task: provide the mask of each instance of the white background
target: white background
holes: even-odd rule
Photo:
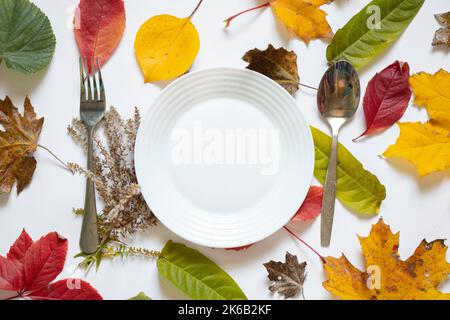
[[[419,179],[412,166],[406,162],[386,160],[378,157],[398,137],[398,128],[394,126],[382,134],[354,143],[350,141],[364,130],[364,115],[361,107],[355,118],[342,132],[341,140],[368,170],[376,174],[387,189],[387,198],[382,204],[380,214],[395,232],[401,230],[400,253],[403,259],[408,257],[423,238],[430,240],[449,237],[450,225],[450,170]],[[25,96],[29,95],[38,115],[46,117],[40,143],[52,149],[65,160],[85,164],[85,156],[66,134],[66,127],[79,111],[78,54],[72,30],[68,27],[71,9],[78,2],[74,0],[33,0],[49,16],[57,38],[56,53],[48,69],[32,76],[25,76],[0,66],[0,98],[9,95],[17,105],[21,106]],[[297,39],[292,39],[281,24],[275,18],[271,9],[246,14],[234,21],[229,30],[224,30],[222,21],[230,15],[264,2],[244,0],[225,1],[217,0],[206,0],[193,19],[201,38],[201,50],[191,70],[198,70],[215,66],[245,67],[241,57],[246,51],[256,47],[264,50],[269,43],[294,50],[298,55],[298,63],[302,82],[316,86],[327,67],[325,57],[326,43],[319,40],[313,41],[307,46]],[[24,227],[34,239],[55,230],[69,239],[69,249],[65,272],[60,277],[67,277],[78,260],[71,258],[79,252],[78,245],[81,219],[72,216],[72,207],[82,207],[84,196],[84,178],[66,173],[45,151],[39,150],[36,154],[38,166],[31,184],[18,198],[15,193],[0,198],[0,254],[4,255]],[[127,24],[124,37],[117,51],[104,69],[107,90],[108,104],[116,106],[125,117],[131,116],[133,106],[138,106],[144,115],[163,87],[145,83],[134,57],[133,43],[135,35],[140,25],[153,15],[167,13],[181,17],[189,15],[197,0],[161,1],[126,0]],[[237,282],[250,299],[281,298],[269,293],[267,275],[262,263],[272,260],[284,260],[285,251],[289,251],[308,263],[308,278],[305,284],[305,298],[310,299],[329,299],[333,297],[320,284],[326,279],[320,259],[282,230],[248,250],[239,252],[211,249],[188,244],[198,249],[223,267]],[[432,14],[450,11],[449,1],[427,0],[416,18],[396,43],[360,73],[363,89],[374,74],[398,59],[409,62],[412,72],[424,71],[433,73],[440,68],[450,71],[448,49],[433,49],[431,43],[434,31],[439,27]],[[127,299],[142,290],[154,299],[179,299],[187,297],[158,275],[156,261],[143,258],[130,258],[125,261],[103,262],[99,271],[92,271],[86,278],[106,299]],[[356,234],[366,235],[379,217],[362,217],[348,211],[337,203],[332,246],[326,249],[320,247],[320,219],[307,223],[289,223],[292,229],[324,255],[339,256],[343,251],[358,268],[363,266]],[[369,1],[336,0],[334,4],[323,7],[329,13],[328,20],[334,32],[341,27]],[[134,245],[159,250],[168,239],[185,242],[161,225],[148,230],[129,242]],[[309,123],[327,131],[317,112],[314,92],[302,88],[295,98]],[[410,105],[402,121],[426,121],[426,112]],[[450,280],[441,287],[450,292]]]

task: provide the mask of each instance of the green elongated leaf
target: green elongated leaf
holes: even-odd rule
[[[374,0],[365,7],[346,24],[342,29],[338,30],[327,49],[327,59],[331,64],[341,59],[350,62],[358,71],[391,44],[406,28],[421,8],[425,0]]]
[[[0,0],[0,63],[4,60],[8,68],[16,70],[26,74],[34,73],[46,67],[50,62],[54,54],[56,42],[54,34],[49,20],[45,14],[35,5],[28,0]]]
[[[361,163],[341,144],[339,144],[338,152],[337,181],[337,198],[346,206],[359,213],[366,214],[378,214],[381,203],[386,198],[386,191],[385,186],[381,184],[379,180],[375,175],[364,169]],[[315,146],[315,166],[314,175],[323,185],[328,167],[332,141],[331,137],[316,128],[312,127],[311,128]]]
[[[186,247],[185,245],[168,241],[163,249],[157,262],[157,266],[160,274],[166,278],[190,297],[195,300],[247,300],[245,295],[233,279],[219,266],[196,250]]]
[[[141,292],[139,293],[135,296],[127,300],[152,300],[151,298],[147,296],[144,292]]]

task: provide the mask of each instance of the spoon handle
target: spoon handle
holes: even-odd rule
[[[321,223],[321,245],[326,247],[330,244],[332,229],[334,213],[336,193],[337,169],[338,134],[333,134],[333,137],[330,155],[329,165],[325,181],[324,188],[322,204]]]

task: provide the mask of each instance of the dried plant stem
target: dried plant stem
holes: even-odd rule
[[[232,20],[233,20],[237,17],[248,12],[249,12],[260,9],[270,6],[270,2],[268,2],[263,4],[252,8],[245,10],[234,15],[228,18],[224,21],[225,23],[225,28],[229,27],[230,24]]]
[[[321,259],[322,263],[326,264],[325,258],[321,255],[313,248],[307,243],[299,237],[293,232],[285,226],[283,228],[295,238],[307,247],[312,251]]]
[[[51,155],[67,170],[71,172],[72,172],[66,163],[60,159],[57,155],[48,148],[42,145],[38,144],[37,146],[42,149],[46,151]]]

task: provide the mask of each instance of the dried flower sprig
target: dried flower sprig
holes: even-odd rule
[[[126,246],[128,250],[123,251],[122,245],[113,247],[107,245],[114,242],[122,243],[127,237],[156,224],[156,218],[144,200],[138,185],[134,165],[134,150],[137,133],[141,119],[139,111],[135,107],[133,118],[124,121],[113,106],[105,115],[105,119],[102,124],[103,132],[105,139],[101,140],[98,136],[94,137],[94,151],[93,170],[89,171],[74,163],[67,164],[71,171],[81,174],[93,181],[104,206],[99,218],[99,229],[101,237],[101,244],[97,252],[92,255],[82,255],[86,258],[81,264],[87,267],[93,263],[99,263],[102,257],[117,257],[121,251],[135,254],[139,252],[144,253],[146,249],[130,250],[135,248]],[[87,147],[87,131],[80,119],[74,119],[68,129],[68,133],[73,139],[78,144],[86,151]],[[111,248],[115,248],[117,254],[111,254]],[[83,214],[81,210],[76,210],[77,215]]]

